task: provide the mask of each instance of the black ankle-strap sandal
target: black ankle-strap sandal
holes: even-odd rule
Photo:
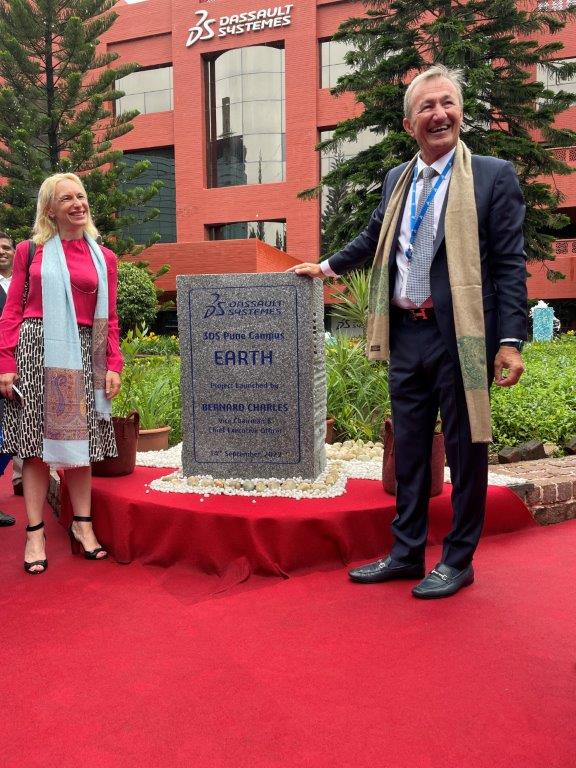
[[[68,530],[70,541],[72,554],[77,555],[84,555],[84,558],[90,560],[107,560],[108,554],[102,546],[89,551],[84,548],[84,546],[80,540],[76,538],[73,529],[73,525],[71,524]],[[73,515],[73,522],[91,522],[91,516],[81,516]],[[105,552],[104,556],[97,557],[101,552]]]
[[[46,559],[30,562],[24,561],[24,570],[28,573],[32,575],[37,575],[45,572],[48,566],[48,561]],[[33,526],[26,526],[26,532],[33,532],[44,528],[44,521],[43,521]],[[33,568],[38,566],[42,566],[42,570],[32,570]],[[46,537],[44,534],[44,540]]]

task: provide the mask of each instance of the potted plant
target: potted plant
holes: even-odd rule
[[[176,441],[181,433],[180,422],[181,403],[180,396],[178,359],[170,355],[141,355],[145,348],[146,328],[138,329],[128,332],[121,345],[125,363],[122,379],[122,389],[113,402],[113,415],[124,416],[133,411],[137,411],[140,419],[140,433],[138,444],[138,451],[167,449],[171,430]]]
[[[432,450],[430,460],[431,477],[430,496],[435,496],[441,494],[444,487],[445,450],[444,437],[441,428],[441,421],[437,419],[432,445]],[[391,495],[396,495],[395,459],[394,436],[392,420],[387,417],[382,426],[381,433],[384,449],[382,479],[384,490]]]
[[[335,317],[362,329],[362,336],[366,337],[370,289],[370,274],[368,270],[362,269],[357,269],[337,278],[332,281],[329,290],[329,297],[332,301],[331,314]]]
[[[327,410],[328,416],[334,419],[334,430],[336,439],[361,439],[365,441],[378,441],[381,424],[390,413],[387,367],[384,363],[370,360],[366,357],[364,340],[341,335],[330,337],[326,344]]]

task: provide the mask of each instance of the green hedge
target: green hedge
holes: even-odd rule
[[[552,342],[527,344],[524,351],[526,371],[518,384],[510,389],[493,386],[491,391],[494,445],[496,449],[506,445],[514,445],[535,438],[561,445],[570,437],[576,435],[576,337],[569,333]],[[366,359],[363,340],[340,336],[329,338],[326,345],[326,369],[328,389],[327,415],[335,419],[336,439],[378,440],[382,422],[390,413],[387,365]],[[166,353],[166,347],[153,338],[148,342],[145,333],[137,330],[130,333],[123,343],[126,362],[123,391],[114,404],[115,414],[140,408],[148,421],[161,420],[172,425],[171,443],[181,440],[179,370],[179,358]],[[165,353],[160,357],[141,358],[142,353],[150,353],[154,343]]]
[[[523,354],[526,370],[519,383],[511,388],[492,387],[491,394],[494,447],[498,449],[506,445],[515,445],[533,438],[562,445],[569,437],[576,435],[576,337],[570,332],[552,342],[527,344]],[[378,439],[382,420],[391,414],[387,387],[387,365],[368,361],[365,356],[363,340],[340,336],[331,338],[327,345],[328,415],[334,418],[337,439]]]
[[[561,445],[570,437],[576,435],[576,339],[573,334],[568,334],[550,342],[534,342],[526,345],[523,353],[525,371],[518,384],[510,388],[492,387],[492,408],[493,438],[496,446],[515,445],[528,440],[536,439]]]
[[[141,325],[149,327],[154,323],[158,306],[156,291],[153,279],[144,268],[138,266],[131,262],[118,261],[118,276],[117,309],[120,323],[121,333],[126,334],[129,330]]]

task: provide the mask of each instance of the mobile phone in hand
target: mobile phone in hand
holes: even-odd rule
[[[15,400],[21,408],[23,405],[23,395],[19,388],[15,385],[13,384],[12,386],[13,400]]]

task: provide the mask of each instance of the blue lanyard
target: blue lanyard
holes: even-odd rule
[[[409,243],[405,253],[406,260],[411,261],[413,253],[413,247],[421,224],[440,186],[446,177],[452,167],[454,158],[453,154],[430,191],[419,212],[418,216],[416,216],[416,188],[418,173],[418,168],[415,164],[412,182],[410,223],[411,231]]]

